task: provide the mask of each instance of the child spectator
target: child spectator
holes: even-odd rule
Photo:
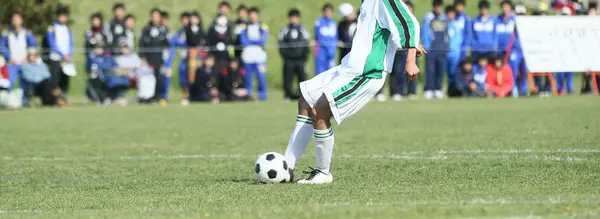
[[[442,91],[442,86],[443,76],[446,71],[447,57],[449,46],[448,25],[449,21],[444,13],[443,2],[442,0],[433,0],[433,10],[425,15],[421,27],[421,40],[425,49],[429,51],[426,57],[426,65],[424,96],[425,99],[433,99],[431,98],[443,99],[444,95]]]
[[[28,98],[27,99],[33,95],[40,97],[42,101],[42,105],[47,106],[52,106],[56,105],[61,106],[67,106],[66,100],[60,98],[62,94],[58,93],[53,93],[54,88],[50,80],[51,75],[46,64],[45,64],[38,58],[36,49],[32,48],[28,50],[27,57],[27,62],[21,66],[22,76],[22,83],[21,85],[24,90],[25,94]]]
[[[94,48],[94,54],[91,58],[92,72],[92,76],[95,76],[104,82],[106,86],[107,95],[104,101],[105,101],[106,105],[112,101],[116,105],[123,106],[127,104],[121,99],[124,95],[124,91],[123,87],[127,88],[130,84],[128,76],[124,76],[116,72],[118,66],[116,60],[112,56],[105,53],[103,47],[105,46],[100,44]]]
[[[221,72],[221,76],[219,82],[219,91],[223,99],[227,101],[244,101],[249,100],[247,90],[244,86],[244,76],[240,70],[240,65],[238,60],[232,60],[229,64],[228,68]]]
[[[445,10],[446,15],[448,19],[448,27],[449,45],[449,49],[447,61],[448,85],[452,84],[459,66],[459,62],[461,61],[461,49],[463,45],[463,36],[462,29],[460,29],[461,21],[456,18],[457,13],[454,6],[447,6]]]
[[[15,109],[21,108],[22,103],[21,98],[23,95],[23,91],[20,89],[16,89],[12,91],[9,91],[11,83],[10,84],[9,72],[7,62],[4,56],[0,56],[0,108],[4,108]]]
[[[486,92],[489,97],[495,97],[502,98],[507,95],[511,92],[514,85],[514,82],[511,68],[507,65],[505,65],[503,56],[496,56],[493,61],[492,65],[488,66],[487,70],[486,81]]]
[[[205,59],[202,67],[197,68],[196,73],[195,81],[190,88],[190,101],[205,102],[209,101],[215,104],[219,102],[219,93],[218,89],[217,80],[218,74],[215,69],[215,60],[212,55],[208,55]]]
[[[489,1],[485,0],[481,0],[479,4],[480,15],[474,18],[473,21],[471,44],[472,55],[474,59],[478,60],[480,56],[484,56],[487,58],[492,58],[494,52],[495,52],[497,44],[497,38],[495,28],[495,18],[491,16],[489,11],[490,5]]]
[[[481,58],[480,56],[478,61],[477,59],[477,64],[473,67],[474,77],[474,81],[476,84],[478,88],[486,88],[486,82],[488,63],[489,63],[488,59],[482,56]]]

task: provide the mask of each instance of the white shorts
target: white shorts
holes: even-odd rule
[[[337,66],[323,72],[309,80],[300,83],[300,88],[302,95],[307,103],[313,108],[319,99],[324,95],[328,101],[334,118],[338,125],[346,119],[358,112],[361,109],[373,98],[384,85],[387,73],[382,73],[382,78],[369,78],[362,76],[340,75],[337,70]]]

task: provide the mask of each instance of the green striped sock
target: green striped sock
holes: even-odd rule
[[[327,130],[315,130],[314,133],[314,137],[317,138],[328,138],[332,136],[333,136],[333,129],[331,127]]]
[[[297,115],[296,122],[299,123],[313,124],[312,119],[308,117],[300,115]]]

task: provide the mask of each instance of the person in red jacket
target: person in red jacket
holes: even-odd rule
[[[489,97],[495,97],[502,98],[510,93],[512,90],[514,83],[513,75],[510,66],[505,64],[503,56],[496,56],[491,65],[489,65],[487,69],[486,84],[486,92]]]

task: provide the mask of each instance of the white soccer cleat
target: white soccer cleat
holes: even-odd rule
[[[403,101],[403,97],[399,94],[395,94],[392,96],[392,100],[395,101],[400,102],[398,101]]]
[[[434,97],[437,99],[444,99],[444,93],[440,90],[436,90],[434,93]]]
[[[316,169],[311,168],[310,167],[311,171],[305,171],[305,173],[310,174],[306,179],[300,180],[296,183],[301,184],[328,184],[332,182],[333,180],[331,173],[324,173],[323,171]]]
[[[430,100],[433,99],[434,95],[434,92],[432,91],[425,91],[424,93],[424,97],[426,100]]]
[[[383,94],[380,94],[376,95],[376,100],[380,102],[383,102],[387,100],[386,96]]]

